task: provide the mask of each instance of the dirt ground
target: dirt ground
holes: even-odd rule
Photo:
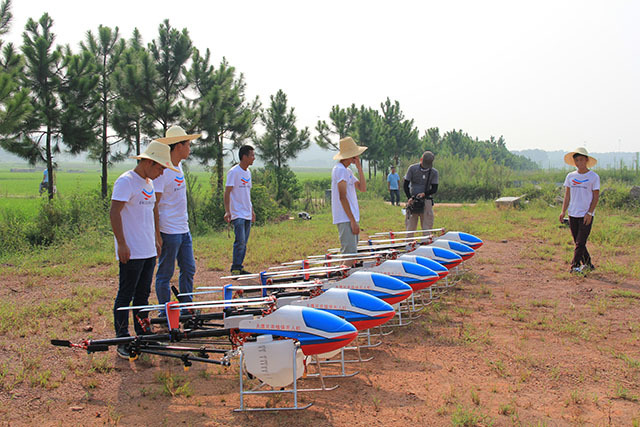
[[[369,363],[347,365],[348,372],[360,371],[355,377],[326,380],[328,385],[340,385],[336,390],[301,394],[301,402],[314,404],[307,410],[291,412],[233,413],[239,404],[237,358],[230,367],[196,364],[186,373],[179,363],[150,356],[132,363],[116,357],[115,351],[89,356],[85,352],[48,346],[49,338],[80,339],[88,334],[79,323],[63,337],[56,329],[55,318],[43,324],[41,332],[35,337],[0,337],[0,367],[4,366],[0,396],[0,425],[38,424],[43,425],[193,425],[252,426],[307,425],[321,426],[374,425],[393,426],[416,425],[637,425],[640,419],[640,280],[623,280],[594,272],[585,277],[570,276],[563,261],[534,260],[527,255],[532,243],[524,239],[502,242],[488,241],[469,262],[458,286],[450,289],[407,326],[395,328],[379,347],[362,350],[363,357],[374,357]],[[0,297],[21,304],[42,298],[42,291],[25,277],[9,278],[0,292]],[[25,380],[16,384],[14,367],[21,365],[38,372],[51,371],[49,381]],[[248,396],[247,404],[265,407],[290,404],[290,398],[274,395],[268,399]],[[108,337],[113,330],[104,313],[91,324],[93,337]],[[196,278],[199,283],[219,284],[219,272],[204,271],[203,265]],[[58,287],[61,296],[78,284],[52,278],[47,285]],[[92,286],[114,290],[114,278],[92,283]],[[318,387],[318,380],[309,378],[300,381],[300,387]],[[30,354],[32,346],[38,350],[37,356]],[[108,307],[111,295],[101,303]],[[327,367],[325,373],[338,372]]]

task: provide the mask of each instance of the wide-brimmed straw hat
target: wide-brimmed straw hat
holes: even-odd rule
[[[176,172],[181,172],[176,168],[174,167],[171,160],[170,151],[169,145],[165,144],[159,142],[154,140],[147,147],[144,152],[137,156],[130,157],[138,160],[147,159],[151,160],[159,164]]]
[[[179,126],[174,125],[167,130],[164,138],[158,138],[155,140],[165,144],[171,145],[175,143],[192,140],[201,137],[202,134],[187,134],[183,128]]]
[[[575,166],[575,162],[573,158],[574,154],[579,154],[587,157],[588,159],[586,167],[589,168],[595,166],[597,163],[597,159],[592,156],[588,154],[586,148],[582,147],[578,147],[573,151],[565,154],[564,159],[565,163],[571,166]]]
[[[355,142],[351,137],[345,137],[339,141],[339,146],[340,150],[338,154],[334,155],[333,160],[342,160],[358,156],[364,152],[368,147],[364,146],[358,146]]]

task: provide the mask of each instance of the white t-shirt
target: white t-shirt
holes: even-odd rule
[[[129,170],[120,175],[114,184],[112,196],[112,200],[126,202],[120,213],[125,241],[130,250],[130,259],[144,259],[156,256],[154,215],[153,211],[156,199],[152,180],[144,179],[133,170]],[[116,240],[116,258],[118,259]]]
[[[163,171],[165,172],[153,181],[153,185],[156,193],[161,193],[161,197],[158,204],[159,218],[159,228],[162,233],[169,234],[183,234],[189,232],[187,204],[186,184],[181,163],[177,167],[180,172],[175,172],[168,168]]]
[[[230,193],[230,207],[231,221],[238,218],[250,220],[252,219],[252,206],[250,194],[252,186],[251,172],[248,167],[246,170],[242,169],[239,165],[236,165],[228,171],[226,182],[226,187],[233,187]]]
[[[348,222],[351,222],[345,211],[340,200],[338,188],[338,182],[345,181],[347,185],[346,194],[349,205],[356,222],[360,221],[358,202],[356,192],[355,183],[359,181],[354,175],[350,169],[346,168],[343,164],[339,162],[334,167],[332,171],[332,180],[331,189],[333,224]]]
[[[570,188],[570,201],[568,209],[568,215],[572,217],[584,217],[588,211],[593,198],[593,191],[600,189],[600,180],[598,175],[591,170],[584,174],[581,174],[576,171],[568,173],[563,186]]]

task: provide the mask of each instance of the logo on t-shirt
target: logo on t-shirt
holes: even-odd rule
[[[143,189],[142,192],[143,196],[145,201],[149,200],[153,195],[154,194],[154,190],[152,190],[149,192]]]
[[[573,185],[580,185],[585,183],[589,181],[589,179],[579,180],[573,177],[571,181]]]
[[[246,185],[245,186],[249,184],[251,180],[251,178],[249,178],[247,179],[242,177],[240,178],[242,185]]]
[[[184,176],[177,176],[174,180],[177,184],[178,188],[179,187],[184,183]]]

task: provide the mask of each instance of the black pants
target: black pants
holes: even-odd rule
[[[389,190],[390,192],[390,197],[392,205],[399,205],[399,199],[400,201],[399,194],[399,190],[395,189],[397,190]],[[395,199],[395,204],[394,202]]]
[[[586,243],[592,228],[593,222],[593,217],[590,225],[584,225],[584,217],[573,217],[569,216],[569,222],[570,228],[573,238],[575,244],[574,255],[571,266],[573,268],[578,267],[582,264],[591,267],[592,265],[590,255],[586,247]]]
[[[115,300],[113,313],[116,336],[119,337],[129,336],[128,323],[129,315],[129,311],[118,311],[118,307],[127,307],[133,302],[133,306],[147,305],[156,261],[155,257],[144,259],[131,259],[125,264],[119,262],[119,288]],[[137,335],[143,334],[144,330],[137,320],[135,320],[139,310],[133,310],[134,322],[134,328]],[[140,317],[144,318],[148,316],[148,312],[141,312]]]

